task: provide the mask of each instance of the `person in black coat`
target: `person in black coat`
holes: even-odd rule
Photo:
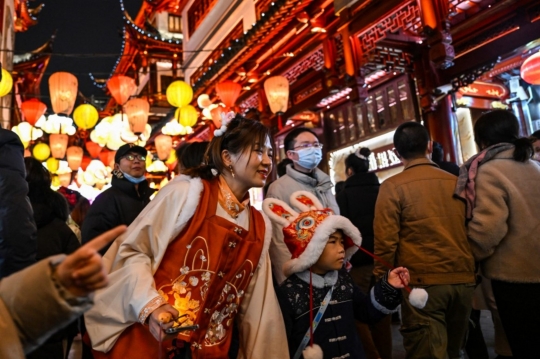
[[[347,178],[344,185],[344,189],[335,196],[340,209],[341,215],[349,219],[360,231],[362,235],[362,247],[373,253],[374,249],[374,233],[373,226],[375,206],[380,185],[377,175],[369,171],[369,158],[371,151],[367,148],[360,148],[346,158],[345,162]],[[367,355],[369,359],[376,358],[391,359],[392,351],[391,316],[387,316],[376,324],[371,326],[357,321],[356,326]],[[373,271],[373,258],[359,250],[351,259],[352,268],[350,274],[354,281],[364,292],[368,292],[374,282]]]
[[[111,184],[111,187],[96,197],[85,218],[82,228],[82,244],[86,243],[93,238],[119,225],[130,225],[149,202],[154,190],[150,188],[148,183],[144,175],[146,170],[146,158],[147,152],[143,147],[127,144],[120,147],[115,156],[115,162]],[[103,255],[110,246],[107,246],[99,252]]]
[[[14,132],[0,128],[0,279],[36,263],[35,259],[37,248],[36,228],[33,217],[31,205],[27,197],[28,186],[25,180],[25,169],[23,160],[24,148],[19,138]]]
[[[34,218],[37,228],[37,260],[60,254],[68,255],[76,251],[81,246],[75,234],[66,223],[69,215],[68,203],[62,194],[56,192],[51,189],[51,176],[48,170],[37,160],[31,157],[25,157],[24,162],[26,169],[26,178],[29,188],[28,196],[32,206]],[[64,359],[78,330],[76,322],[56,333],[45,343],[26,357],[29,359]]]
[[[432,157],[432,161],[438,165],[441,169],[456,176],[459,176],[459,166],[452,162],[444,161],[444,151],[442,146],[440,143],[433,141]]]

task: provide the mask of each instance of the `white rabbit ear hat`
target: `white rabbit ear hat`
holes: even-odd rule
[[[265,214],[274,222],[282,226],[284,241],[292,255],[291,259],[284,264],[283,271],[287,277],[294,273],[305,271],[318,261],[331,235],[338,230],[342,230],[345,236],[345,260],[349,260],[361,244],[362,240],[359,230],[345,217],[336,214],[329,208],[324,209],[320,202],[312,193],[305,191],[298,191],[291,194],[290,204],[302,212],[296,212],[283,201],[272,198],[265,199],[262,206]]]

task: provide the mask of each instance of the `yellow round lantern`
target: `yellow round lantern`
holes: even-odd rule
[[[52,181],[51,186],[57,188],[55,187],[60,187],[61,185],[59,177],[56,175],[54,176],[52,176]]]
[[[99,119],[99,114],[95,107],[89,104],[82,104],[75,109],[73,116],[74,121],[77,126],[82,129],[86,130],[94,127]]]
[[[171,106],[178,107],[182,107],[189,104],[193,98],[193,91],[190,85],[183,81],[178,80],[171,83],[167,88],[166,92],[166,96],[168,101]]]
[[[175,114],[175,118],[177,118],[179,123],[183,126],[186,127],[193,127],[197,122],[198,117],[198,113],[196,109],[191,105],[187,105],[185,106],[180,108],[176,110]]]
[[[54,157],[50,157],[46,162],[47,168],[49,171],[49,172],[54,173],[58,170],[59,166],[59,160],[55,159]]]
[[[0,97],[2,97],[6,95],[11,91],[13,83],[13,80],[11,74],[6,70],[2,68],[2,78],[0,82]]]
[[[165,163],[169,165],[170,165],[174,164],[177,160],[176,152],[173,148],[172,150],[171,148],[169,156]]]
[[[41,162],[45,161],[46,159],[50,157],[51,152],[49,146],[45,143],[39,143],[34,146],[33,151],[33,153],[32,151],[34,158],[35,158]]]

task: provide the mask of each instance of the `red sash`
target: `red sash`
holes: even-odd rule
[[[199,324],[199,330],[179,333],[178,338],[190,344],[193,358],[226,358],[229,349],[234,320],[249,283],[256,269],[263,249],[265,233],[265,223],[260,213],[250,207],[250,232],[216,215],[218,199],[218,181],[203,181],[204,188],[196,212],[186,227],[174,241],[169,245],[161,263],[154,276],[156,287],[161,295],[182,314],[188,314],[189,318],[187,324]],[[158,343],[150,333],[147,326],[136,323],[127,328],[121,335],[111,351],[105,354],[93,350],[95,358],[158,358],[160,350]],[[161,352],[166,353],[170,343],[165,343]]]

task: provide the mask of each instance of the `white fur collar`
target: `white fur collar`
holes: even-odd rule
[[[312,283],[314,287],[319,288],[323,288],[335,285],[337,281],[338,277],[338,270],[334,270],[329,272],[323,276],[313,273],[312,274]],[[297,273],[295,273],[300,279],[309,284],[310,280],[310,274],[309,270],[308,270]]]

